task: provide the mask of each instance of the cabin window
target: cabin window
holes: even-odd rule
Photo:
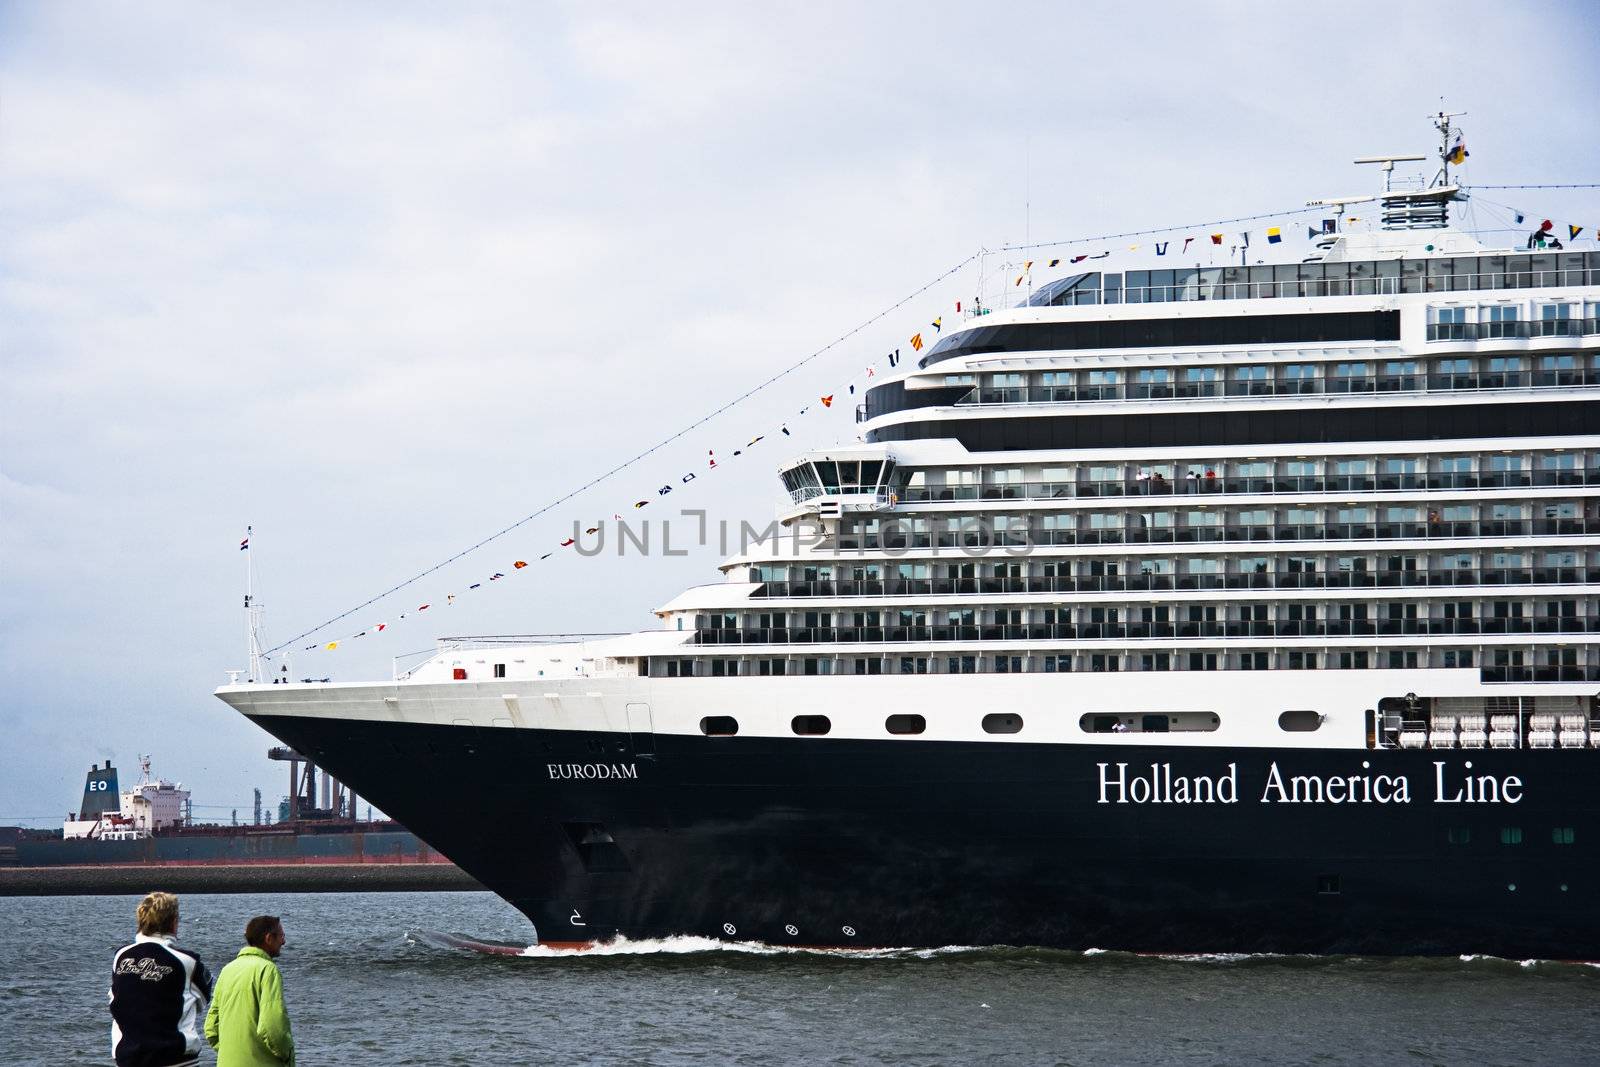
[[[699,724],[701,732],[707,736],[733,736],[738,733],[739,727],[736,719],[730,716],[708,716],[702,718]]]
[[[1336,875],[1319,875],[1318,880],[1318,895],[1339,895],[1342,891],[1340,877]]]
[[[887,732],[893,735],[915,735],[925,733],[926,723],[925,717],[919,714],[895,714],[887,717],[885,724]]]
[[[825,715],[799,715],[792,719],[791,726],[794,734],[804,736],[819,736],[828,734],[831,729],[831,720]]]
[[[1523,838],[1523,830],[1519,827],[1502,827],[1500,833],[1500,840],[1503,845],[1521,845]]]
[[[506,665],[503,663],[497,663],[493,665],[493,676],[496,678],[506,678]]]
[[[984,716],[982,726],[985,732],[991,734],[1014,734],[1021,731],[1023,724],[1022,716],[1011,713],[992,713]]]
[[[1574,843],[1575,837],[1573,828],[1569,827],[1557,827],[1552,829],[1552,840],[1554,844],[1563,845],[1569,845]]]
[[[1471,840],[1471,832],[1470,828],[1464,827],[1453,827],[1447,829],[1447,843],[1454,845],[1463,845],[1470,844]]]
[[[1281,713],[1278,719],[1280,728],[1287,732],[1312,732],[1320,728],[1323,718],[1321,714],[1313,710],[1289,710]]]

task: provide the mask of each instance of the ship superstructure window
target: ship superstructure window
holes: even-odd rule
[[[708,716],[702,718],[699,723],[699,727],[702,733],[707,736],[733,736],[738,733],[739,725],[736,719],[730,716]]]
[[[1466,327],[1466,311],[1465,307],[1442,307],[1435,310],[1435,322],[1438,328],[1430,336],[1443,340],[1454,340],[1469,339],[1470,335]]]
[[[1117,370],[1092,370],[1087,373],[1087,378],[1084,399],[1090,401],[1097,401],[1118,399],[1121,395],[1120,386],[1122,379],[1122,372]]]
[[[923,734],[926,729],[926,718],[919,714],[895,714],[887,717],[885,723],[885,729],[890,734],[899,736]]]
[[[1574,843],[1575,839],[1575,833],[1573,828],[1569,827],[1557,827],[1552,829],[1552,843],[1559,845],[1569,845]]]
[[[792,731],[797,735],[804,736],[819,736],[828,734],[831,729],[831,721],[827,715],[800,715],[793,717],[791,724]]]
[[[1486,314],[1484,336],[1490,338],[1517,337],[1517,326],[1519,318],[1519,307],[1515,305],[1496,305],[1485,308]]]
[[[1523,832],[1521,827],[1502,827],[1500,831],[1500,842],[1504,845],[1520,845],[1523,840]]]
[[[1570,321],[1573,317],[1573,303],[1553,302],[1540,305],[1538,327],[1535,333],[1539,336],[1567,336],[1570,330]]]

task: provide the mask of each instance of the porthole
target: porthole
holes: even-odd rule
[[[708,716],[701,719],[699,724],[701,732],[707,736],[733,736],[737,734],[739,727],[736,719],[730,716]]]
[[[1020,732],[1023,726],[1022,716],[1012,713],[991,713],[983,717],[982,726],[985,732],[991,734],[1014,734]]]
[[[888,733],[894,735],[915,735],[924,733],[926,729],[926,722],[925,717],[919,714],[896,714],[886,717],[885,726]]]
[[[806,736],[817,736],[829,734],[831,728],[831,721],[826,715],[800,715],[794,717],[791,724],[793,732],[797,735]]]
[[[1287,732],[1310,732],[1318,730],[1322,724],[1324,718],[1319,712],[1312,710],[1289,710],[1281,713],[1278,718],[1278,722],[1281,729]]]

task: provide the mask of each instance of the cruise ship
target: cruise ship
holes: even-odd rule
[[[1008,308],[980,308],[862,394],[859,443],[800,454],[782,465],[782,526],[721,563],[722,577],[656,609],[660,624],[634,635],[558,644],[515,638],[442,640],[429,660],[390,681],[223,685],[219,698],[344,781],[525,913],[547,946],[684,935],[798,946],[1028,945],[1141,951],[1495,955],[1600,960],[1600,252],[1555,248],[1544,229],[1508,248],[1487,246],[1448,217],[1466,195],[1445,170],[1429,185],[1377,196],[1381,228],[1330,227],[1305,261],[1071,273]]]

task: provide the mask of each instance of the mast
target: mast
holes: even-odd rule
[[[250,543],[253,527],[247,525],[247,535],[241,546],[246,555],[246,592],[244,598],[244,606],[248,664],[247,681],[258,683],[264,681],[261,630],[261,609],[254,596],[254,578],[253,555],[250,551]]]
[[[1434,124],[1441,137],[1440,157],[1441,161],[1441,168],[1434,182],[1435,187],[1449,186],[1449,169],[1452,150],[1452,133],[1460,137],[1460,129],[1452,126],[1452,119],[1468,114],[1464,112],[1451,113],[1441,110],[1434,117]]]

